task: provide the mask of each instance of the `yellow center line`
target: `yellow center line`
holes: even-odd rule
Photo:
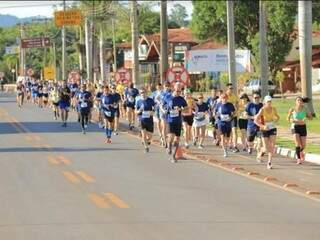
[[[90,176],[86,173],[82,171],[76,171],[76,174],[79,176],[85,181],[89,183],[93,183],[96,181],[93,179],[94,178]]]
[[[28,135],[26,135],[25,138],[27,141],[33,141],[33,140],[32,136]]]
[[[62,173],[68,181],[72,182],[73,183],[78,183],[81,181],[72,173],[67,171],[63,171]]]
[[[63,163],[66,165],[71,165],[71,160],[70,160],[67,158],[61,155],[57,157],[59,158],[58,159]]]
[[[55,159],[55,158],[51,156],[47,156],[48,161],[52,164],[55,165],[59,165],[59,161]]]
[[[118,207],[124,209],[126,209],[130,207],[122,200],[118,197],[112,193],[108,192],[110,193],[104,193],[105,196]]]
[[[102,197],[97,194],[89,194],[89,198],[93,204],[95,204],[97,207],[105,209],[110,208],[110,206],[106,200]]]

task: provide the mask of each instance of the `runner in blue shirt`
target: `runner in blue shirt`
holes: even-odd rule
[[[259,138],[258,139],[257,144],[257,150],[260,151],[262,146],[261,133],[259,128],[254,122],[254,118],[259,112],[263,105],[261,102],[261,97],[259,93],[254,93],[253,96],[253,101],[247,105],[246,110],[248,118],[247,131],[248,152],[247,153],[252,154],[254,143],[255,137]]]
[[[80,92],[76,94],[77,103],[76,107],[78,112],[81,125],[81,128],[84,135],[86,132],[87,127],[89,119],[89,116],[90,110],[92,106],[92,94],[88,91],[87,90],[87,86],[84,84],[82,84]]]
[[[37,103],[38,91],[39,84],[37,80],[34,80],[31,86],[32,100],[32,101],[35,105]]]
[[[167,111],[167,121],[169,125],[169,144],[167,152],[170,156],[172,154],[172,158],[171,160],[173,163],[177,162],[176,155],[177,151],[179,147],[179,143],[181,134],[182,126],[182,116],[181,111],[182,113],[183,109],[187,107],[187,103],[185,99],[181,96],[180,97],[181,92],[181,88],[180,85],[176,85],[174,89],[174,91],[170,98],[166,98],[165,102],[165,106]],[[173,144],[175,148],[175,150],[173,154],[172,153],[172,148]]]
[[[227,94],[223,93],[220,97],[221,102],[217,104],[216,110],[216,114],[218,121],[218,128],[221,134],[221,143],[224,153],[224,157],[228,157],[227,148],[230,138],[232,129],[232,125],[231,120],[233,119],[234,111],[235,113],[235,108],[233,104],[229,102],[227,102],[228,98]]]
[[[69,111],[71,99],[70,96],[70,90],[66,83],[64,82],[63,81],[62,86],[59,91],[59,105],[61,118],[63,123],[62,126],[65,127],[67,126],[68,113]]]
[[[115,110],[115,118],[114,131],[114,135],[118,135],[119,122],[120,118],[120,108],[121,96],[120,94],[116,92],[116,87],[115,85],[111,85],[111,92],[114,98],[115,104],[114,108]]]
[[[140,92],[140,96],[139,100],[137,100],[135,108],[136,109],[136,113],[138,117],[141,124],[141,131],[142,141],[144,145],[146,154],[148,151],[149,153],[149,145],[151,144],[152,136],[154,131],[154,127],[153,116],[155,103],[153,99],[151,97],[147,97],[145,89],[141,89]]]
[[[202,93],[200,93],[198,97],[196,104],[195,102],[195,106],[194,117],[193,126],[195,129],[195,137],[194,146],[196,143],[198,139],[199,141],[198,149],[203,149],[204,147],[203,145],[205,137],[206,126],[209,122],[209,120],[206,115],[207,115],[209,108],[207,103],[205,102],[204,101],[204,97]]]
[[[104,116],[105,129],[105,133],[107,138],[106,143],[111,143],[112,132],[114,128],[114,123],[115,109],[114,111],[115,102],[114,98],[108,86],[105,86],[103,95],[101,97],[101,103],[102,109]]]
[[[132,130],[134,129],[135,115],[134,110],[136,98],[137,97],[139,93],[138,89],[134,88],[134,84],[132,83],[130,83],[128,87],[125,91],[125,103],[127,111],[129,125],[129,129]]]
[[[166,148],[168,147],[167,140],[168,131],[167,118],[167,108],[166,103],[172,96],[171,86],[169,82],[166,82],[163,90],[160,95],[160,111],[159,115],[161,120],[161,124],[162,134],[161,144]]]

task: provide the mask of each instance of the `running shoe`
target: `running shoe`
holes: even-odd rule
[[[145,147],[145,153],[148,153],[149,152],[149,148],[147,147]]]
[[[185,142],[185,144],[184,144],[186,149],[190,148],[189,147],[189,143]]]
[[[86,132],[84,128],[82,131],[83,134],[86,134]]]
[[[262,163],[262,161],[261,157],[258,157],[257,155],[256,160],[258,163]]]
[[[200,144],[198,147],[198,149],[203,149],[204,147],[204,146]]]
[[[116,129],[114,132],[114,135],[118,135],[118,131]]]
[[[232,151],[234,152],[232,153],[238,153],[239,151],[240,150],[236,147],[235,148],[234,147]]]
[[[272,169],[272,165],[270,161],[268,161],[267,165],[267,169]]]
[[[248,154],[250,154],[251,155],[253,151],[252,148],[248,148]]]
[[[194,138],[193,141],[193,145],[196,146],[197,144],[197,138]]]
[[[301,164],[302,164],[302,163],[301,159],[297,159],[296,165],[297,163],[298,165]]]
[[[224,150],[224,154],[223,157],[226,158],[228,157],[228,154],[226,150]]]

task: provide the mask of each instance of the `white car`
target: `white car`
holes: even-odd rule
[[[248,80],[246,84],[245,84],[243,88],[243,92],[249,95],[253,94],[255,92],[261,92],[261,80],[259,79],[252,79]],[[275,92],[276,89],[276,85],[270,80],[268,80],[268,92],[270,96],[273,96]]]

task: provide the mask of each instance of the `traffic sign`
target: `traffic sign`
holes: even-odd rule
[[[188,72],[184,67],[180,66],[177,66],[169,68],[166,74],[166,78],[169,83],[173,86],[177,83],[179,83],[183,85],[184,86],[188,86],[190,77]]]
[[[61,27],[65,25],[70,25],[72,26],[81,24],[81,20],[82,18],[80,10],[70,10],[66,11],[58,11],[54,13],[55,23],[55,24],[57,27]]]
[[[44,78],[47,80],[54,80],[55,76],[55,72],[54,67],[44,67]]]
[[[5,54],[18,54],[19,52],[19,46],[14,45],[12,46],[6,46],[5,49]]]
[[[116,83],[123,83],[127,84],[127,83],[131,82],[132,77],[131,76],[131,71],[129,69],[125,68],[121,68],[117,70],[115,74],[115,79]]]
[[[38,38],[21,39],[21,47],[24,48],[38,48],[47,47],[51,46],[51,43],[49,38],[47,37],[36,37]]]

